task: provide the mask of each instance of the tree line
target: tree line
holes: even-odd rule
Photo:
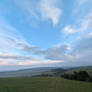
[[[83,71],[77,71],[79,72],[74,71],[73,74],[67,73],[62,74],[61,77],[72,80],[76,80],[83,81],[92,82],[92,76],[87,73],[89,72]]]

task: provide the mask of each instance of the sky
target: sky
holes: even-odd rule
[[[4,70],[5,69],[7,70],[10,65],[12,70],[14,66],[24,67],[22,66],[35,67],[41,66],[40,67],[52,66],[56,67],[65,66],[79,66],[92,65],[92,0],[0,0],[0,69]]]

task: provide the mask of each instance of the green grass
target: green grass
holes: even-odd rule
[[[0,92],[92,92],[92,84],[90,83],[81,82],[77,81],[73,81],[60,78],[40,78],[42,77],[38,78],[34,77],[35,78],[1,78],[0,81]]]
[[[76,68],[68,70],[66,73],[70,73],[70,74],[74,73],[74,71],[78,72],[79,71],[85,71],[89,73],[89,75],[91,75],[92,77],[92,67],[83,67],[85,68],[81,67],[83,68],[79,67],[81,68]]]

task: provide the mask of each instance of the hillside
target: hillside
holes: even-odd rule
[[[75,71],[87,71],[92,77],[92,66],[83,66],[85,67],[81,67],[69,68],[67,72],[68,73],[73,73]]]
[[[25,78],[1,78],[0,81],[0,92],[92,92],[92,83],[88,83],[76,81],[66,80],[61,78],[57,78],[53,77],[53,78],[46,77],[46,78],[41,77],[31,78],[27,77]]]
[[[61,68],[51,67],[43,67],[45,68],[42,67],[40,68],[35,68],[25,69],[14,71],[0,72],[0,76],[1,78],[4,77],[30,77],[43,74],[43,73],[52,74],[56,72],[56,70],[60,70],[63,71],[65,70]]]
[[[70,68],[62,69],[64,68],[54,67],[44,67],[34,68],[24,69],[13,71],[0,72],[0,78],[4,77],[2,78],[9,77],[27,77],[38,76],[42,74],[50,75],[55,76],[61,76],[63,72],[64,74],[65,72],[68,73],[73,73],[74,71],[78,71],[82,70],[87,71],[91,76],[92,74],[92,66],[86,66],[84,67],[80,67]]]

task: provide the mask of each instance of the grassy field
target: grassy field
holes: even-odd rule
[[[85,71],[89,73],[89,75],[91,75],[92,77],[92,67],[79,67],[81,68],[76,68],[68,70],[66,73],[70,73],[70,74],[74,73],[74,71],[78,72],[79,71]]]
[[[4,79],[6,78],[1,78],[0,81],[0,92],[92,92],[92,84],[90,83],[81,82],[68,80],[60,78],[52,78],[54,77],[50,78],[39,78],[33,77],[35,78],[8,78]]]

